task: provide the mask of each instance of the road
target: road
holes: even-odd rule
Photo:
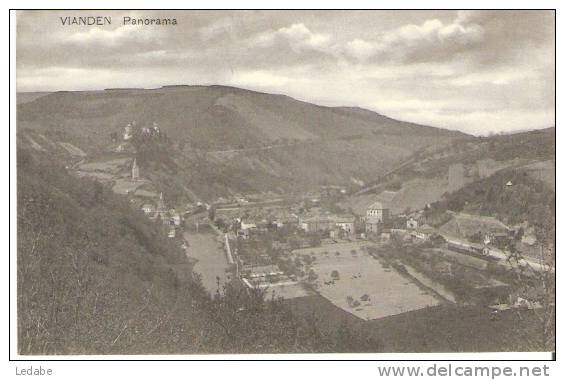
[[[554,271],[554,268],[548,265],[544,265],[540,262],[536,261],[535,259],[522,257],[518,262],[519,266],[524,267],[524,268],[529,267],[533,270],[537,272]],[[496,249],[490,249],[489,255],[499,259],[503,263],[507,264],[509,266],[514,268],[516,265],[516,261],[511,262],[507,261],[508,257],[510,254],[506,252]]]

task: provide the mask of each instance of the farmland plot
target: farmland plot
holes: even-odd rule
[[[125,157],[127,158],[121,158],[103,161],[95,161],[81,164],[79,167],[80,170],[85,171],[97,171],[109,173],[116,174],[121,171],[123,167],[129,165],[129,162],[133,159]]]
[[[364,320],[372,320],[438,305],[440,302],[432,295],[423,290],[393,269],[383,267],[380,262],[362,250],[350,249],[352,244],[344,245],[334,245],[323,246],[324,250],[299,254],[304,257],[308,255],[315,258],[310,267],[317,277],[314,283],[319,294],[340,308]]]

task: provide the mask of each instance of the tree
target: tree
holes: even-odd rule
[[[308,281],[310,282],[314,282],[318,279],[318,275],[312,270],[310,270],[308,274]]]
[[[519,250],[515,249],[515,240],[511,245],[514,249],[511,250],[508,260],[513,266],[512,274],[516,277],[516,283],[525,284],[524,292],[530,291],[534,294],[539,294],[534,301],[538,302],[541,307],[533,309],[542,332],[540,339],[542,349],[548,351],[555,351],[555,319],[556,297],[555,266],[555,224],[548,226],[550,228],[538,226],[536,229],[536,235],[539,245],[539,256],[534,268],[530,263],[532,258],[526,258]],[[533,349],[538,349],[538,347],[533,347]]]
[[[311,236],[309,239],[309,245],[313,247],[317,247],[321,245],[321,240],[320,236],[316,234],[316,235]]]

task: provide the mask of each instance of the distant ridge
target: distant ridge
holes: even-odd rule
[[[455,139],[472,138],[464,133],[396,120],[372,111],[356,107],[332,107],[313,104],[281,94],[272,94],[234,87],[217,85],[212,86],[177,84],[154,89],[110,88],[105,90],[52,93],[19,105],[17,110],[18,126],[35,130],[40,134],[60,131],[71,137],[68,142],[90,154],[104,155],[113,148],[111,134],[121,134],[125,126],[133,121],[141,127],[157,123],[171,143],[170,151],[158,160],[164,162],[171,159],[178,161],[179,174],[188,187],[205,196],[212,197],[232,192],[267,191],[289,191],[319,188],[323,184],[340,184],[346,186],[362,181],[369,182],[402,163],[409,157],[422,149],[448,145]],[[179,150],[189,156],[183,157]]]
[[[191,87],[195,87],[190,85],[184,84],[178,84],[174,85],[164,85],[160,87],[164,89],[167,88],[182,88],[187,87],[185,88]]]
[[[131,88],[126,87],[124,88],[105,88],[104,91],[128,91],[141,90],[145,90],[145,88],[137,88],[133,87]]]

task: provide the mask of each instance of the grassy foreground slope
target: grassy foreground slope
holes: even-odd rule
[[[381,343],[380,351],[405,353],[410,352],[514,352],[543,351],[541,325],[532,311],[520,313],[513,312],[503,313],[498,321],[491,321],[489,307],[469,306],[460,307],[445,305],[422,309],[371,321],[364,321],[339,308],[320,296],[311,296],[287,301],[296,315],[311,315],[311,310],[315,309],[324,317],[319,319],[319,328],[322,334],[329,334],[337,328],[343,336],[359,334],[365,336],[367,340],[376,339]]]

